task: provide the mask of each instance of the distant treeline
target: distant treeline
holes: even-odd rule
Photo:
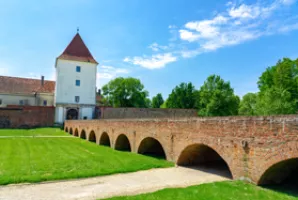
[[[152,100],[148,98],[149,94],[144,88],[144,86],[139,79],[131,78],[126,78],[120,77],[110,81],[109,83],[103,86],[102,91],[103,97],[100,103],[105,106],[122,107],[162,108],[175,108],[198,109],[198,116],[218,116],[241,115],[265,115],[288,114],[293,114],[297,113],[298,107],[298,59],[292,60],[288,58],[284,58],[283,60],[279,60],[276,65],[267,68],[262,74],[257,82],[259,90],[257,93],[248,93],[241,98],[234,94],[234,90],[231,86],[229,81],[224,81],[219,75],[212,75],[208,77],[202,86],[198,89],[191,83],[182,83],[174,88],[168,98],[165,101],[160,93],[153,97]]]

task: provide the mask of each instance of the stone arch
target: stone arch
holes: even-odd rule
[[[289,184],[293,183],[294,184],[298,184],[298,157],[294,158],[291,158],[284,160],[275,163],[265,170],[265,171],[261,176],[257,184],[260,185],[272,185],[285,184]]]
[[[131,147],[128,137],[124,134],[120,134],[117,138],[115,144],[115,148],[116,150],[125,151],[131,151]]]
[[[229,166],[222,156],[215,150],[211,147],[207,145],[196,143],[198,144],[193,144],[188,146],[181,152],[177,161],[177,165],[182,166],[190,167],[194,167],[204,171],[206,171],[224,176],[229,178],[233,178],[232,171],[231,171]]]
[[[109,135],[105,132],[103,132],[100,138],[99,143],[101,145],[105,146],[109,146],[110,147],[111,146],[110,139]]]
[[[74,136],[78,137],[79,136],[79,132],[77,128],[76,127],[74,134]]]
[[[65,130],[65,132],[68,132],[68,127],[66,127]]]
[[[156,139],[151,137],[147,137],[142,140],[138,148],[138,153],[141,154],[153,157],[164,159],[166,159],[166,154],[163,147],[160,142]]]
[[[73,134],[73,130],[74,129],[70,128],[69,132],[72,136]]]
[[[80,136],[80,138],[85,139],[86,139],[86,134],[85,130],[82,130]]]
[[[92,130],[89,135],[88,139],[91,143],[92,142],[96,143],[96,135],[94,131]]]

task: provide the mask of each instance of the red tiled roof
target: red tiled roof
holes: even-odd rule
[[[55,91],[55,81],[52,81],[44,80],[44,84],[42,87],[41,83],[41,79],[36,79],[22,78],[16,77],[0,76],[0,93],[21,93],[26,94],[35,92],[46,93],[54,93]]]
[[[79,33],[77,33],[62,54],[58,57],[59,59],[72,60],[85,62],[89,62],[93,63],[98,64],[96,60],[94,59],[89,50],[83,41]]]

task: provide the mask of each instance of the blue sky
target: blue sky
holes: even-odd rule
[[[0,0],[0,75],[39,78],[42,74],[48,79],[54,79],[54,69],[55,58],[60,55],[75,34],[78,26],[82,37],[93,55],[99,63],[98,70],[98,88],[117,76],[130,76],[140,78],[151,97],[160,91],[166,98],[174,87],[182,82],[192,82],[198,89],[210,74],[220,75],[224,80],[231,82],[236,94],[241,96],[248,92],[257,92],[257,79],[267,67],[275,64],[282,57],[298,58],[298,2],[294,0],[265,0],[259,1],[245,0],[210,0],[206,1],[190,0],[61,0],[42,1]]]

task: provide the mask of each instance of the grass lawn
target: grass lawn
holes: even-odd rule
[[[174,164],[164,160],[160,160],[133,153],[116,151],[110,148],[97,145],[93,143],[77,138],[21,138],[15,137],[13,138],[0,138],[0,184],[5,184],[27,182],[37,182],[51,180],[76,178],[89,177],[101,175],[106,175],[115,173],[130,172],[154,168],[174,166]],[[57,129],[35,129],[30,131],[22,130],[1,130],[1,135],[59,135],[68,135]]]
[[[229,181],[225,182],[221,182],[205,184],[183,188],[164,189],[153,193],[138,195],[136,196],[118,197],[107,199],[110,200],[172,200],[177,199],[190,200],[297,200],[298,197],[288,195],[284,193],[274,192],[276,191],[266,189],[239,181]]]
[[[69,136],[69,135],[65,133],[65,132],[58,128],[40,128],[36,129],[0,129],[0,136]]]

